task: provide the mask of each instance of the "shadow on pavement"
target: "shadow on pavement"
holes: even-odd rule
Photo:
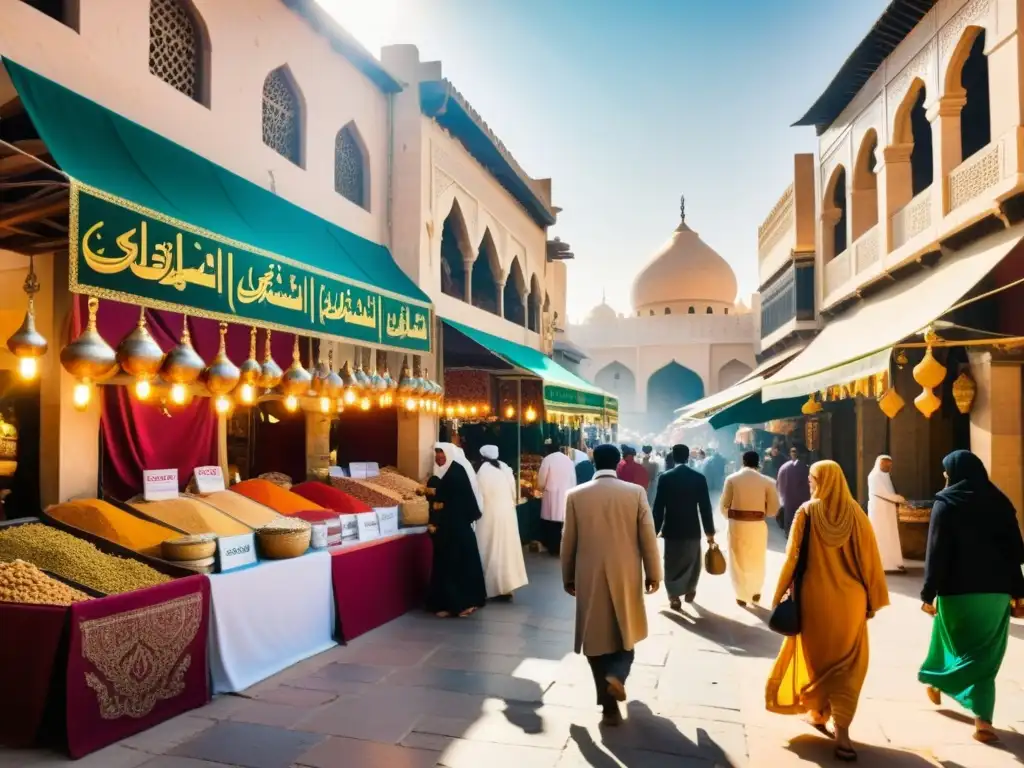
[[[1019,762],[1024,762],[1024,735],[1003,729],[996,728],[1000,741],[994,744],[988,745],[990,749],[1008,752],[1016,757]],[[974,718],[964,713],[946,708],[937,710],[938,714],[950,720],[963,724],[965,737],[969,737],[974,729]]]
[[[586,765],[596,768],[652,768],[656,766],[687,765],[697,759],[725,768],[736,765],[727,753],[704,728],[696,728],[696,741],[681,733],[670,719],[655,715],[644,702],[632,701],[627,705],[627,717],[619,727],[598,729],[600,744],[594,740],[593,732],[580,725],[570,726],[570,735]]]
[[[742,623],[713,612],[695,603],[691,605],[697,610],[699,615],[695,618],[688,613],[679,613],[666,609],[661,610],[661,615],[666,617],[679,626],[696,635],[720,646],[735,655],[759,658],[774,658],[778,653],[781,643],[780,637],[762,625],[754,626]]]
[[[854,747],[858,754],[857,765],[882,766],[889,768],[921,768],[935,765],[935,763],[915,753],[869,745],[859,744],[854,740]],[[838,764],[834,754],[834,741],[812,736],[798,736],[790,741],[787,749],[802,760],[820,766]]]

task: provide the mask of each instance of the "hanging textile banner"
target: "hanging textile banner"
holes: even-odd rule
[[[428,305],[312,267],[196,227],[76,182],[71,187],[69,239],[70,291],[152,308],[348,342],[371,344],[406,350],[429,352],[431,348],[431,311]]]
[[[581,411],[603,411],[605,407],[605,397],[602,393],[585,391],[563,386],[544,384],[544,399],[546,405],[566,409]]]

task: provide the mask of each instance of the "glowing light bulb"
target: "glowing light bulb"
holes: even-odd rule
[[[136,381],[134,389],[136,397],[140,400],[144,400],[148,399],[152,391],[151,383],[146,379],[141,379]]]
[[[482,406],[482,410],[485,415],[490,413],[490,406],[486,404]]]
[[[217,413],[223,415],[228,413],[231,407],[231,403],[227,396],[221,395],[216,398],[214,403],[215,409]]]
[[[525,412],[525,417],[527,422],[532,422],[536,420],[537,416],[536,412],[531,405]]]
[[[514,406],[508,405],[505,410],[505,416],[507,419],[511,419],[514,417],[516,412]]]
[[[356,403],[357,397],[355,392],[351,387],[344,392],[344,398],[345,404],[350,405]]]
[[[321,412],[326,414],[330,412],[331,406],[331,399],[325,396],[324,397],[320,397],[319,402]]]
[[[467,411],[466,407],[460,403],[456,409],[459,416],[462,417],[466,416]]]
[[[409,412],[415,411],[416,407],[416,401],[412,398],[407,398],[405,402],[406,408]]]
[[[187,389],[183,384],[177,383],[172,386],[170,393],[170,397],[172,402],[177,405],[182,405],[185,403],[187,395]]]
[[[252,404],[255,399],[255,387],[250,383],[243,383],[240,389],[239,396],[240,394],[240,400],[245,404]]]
[[[478,411],[477,405],[476,407],[475,405],[470,407],[469,411],[471,416],[476,416]]]
[[[75,385],[73,392],[73,403],[75,408],[80,411],[85,410],[89,403],[91,398],[91,386],[83,381]]]
[[[293,412],[297,410],[298,406],[298,398],[294,395],[288,395],[285,400],[285,407],[289,412]]]
[[[19,360],[19,374],[23,380],[32,380],[38,375],[38,362],[36,358],[32,357],[21,357]]]
[[[335,405],[336,407],[336,412],[340,414],[344,412],[344,404],[342,398],[338,398]]]
[[[385,395],[381,395],[378,400],[378,403],[379,407],[386,407],[387,403],[387,396]]]
[[[371,401],[368,397],[364,397],[360,402],[360,408],[362,411],[366,411],[370,410],[371,405]]]
[[[447,406],[445,410],[445,414],[449,419],[453,417],[455,412],[455,408],[451,406]]]

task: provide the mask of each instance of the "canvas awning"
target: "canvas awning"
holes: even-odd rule
[[[763,402],[799,397],[857,380],[887,370],[893,346],[925,328],[947,312],[982,280],[1024,237],[1024,223],[985,238],[957,252],[944,256],[934,268],[923,270],[869,297],[841,316],[829,322],[797,357],[768,379],[762,390]]]
[[[478,344],[510,365],[542,380],[545,406],[556,410],[595,413],[606,411],[617,413],[619,403],[612,395],[584,380],[539,351],[445,318],[442,323]]]
[[[6,58],[2,61],[38,133],[63,171],[72,179],[69,213],[70,290],[150,307],[336,339],[418,351],[431,350],[432,321],[430,300],[394,261],[387,248],[348,231],[223,168],[160,135]]]
[[[749,374],[734,385],[677,410],[678,418],[672,423],[678,425],[688,422],[701,420],[741,400],[751,397],[761,390],[768,376],[794,357],[803,349],[802,345],[781,352],[764,361]]]

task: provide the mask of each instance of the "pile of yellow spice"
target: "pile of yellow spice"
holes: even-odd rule
[[[91,599],[88,595],[48,576],[33,564],[20,560],[16,560],[10,563],[0,563],[0,602],[40,605],[66,606]]]

